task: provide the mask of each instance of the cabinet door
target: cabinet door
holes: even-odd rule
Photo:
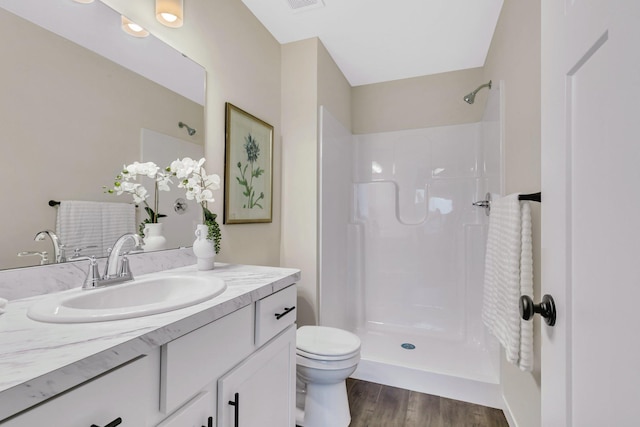
[[[116,425],[123,427],[140,427],[146,425],[147,412],[140,405],[141,396],[154,392],[149,374],[148,357],[142,357],[71,390],[51,399],[36,407],[2,424],[2,427],[25,427],[48,426],[81,427]]]
[[[296,334],[295,325],[291,325],[283,332],[237,366],[218,381],[218,427],[283,427],[295,425],[295,338]]]

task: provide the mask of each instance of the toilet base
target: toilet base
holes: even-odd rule
[[[330,384],[316,384],[310,383],[306,384],[306,390],[304,402],[304,409],[297,407],[296,420],[296,424],[301,427],[348,427],[351,420],[346,387],[346,380],[341,382]]]

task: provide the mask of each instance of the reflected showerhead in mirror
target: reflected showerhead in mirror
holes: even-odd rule
[[[480,86],[470,93],[464,96],[463,100],[469,104],[473,104],[475,100],[475,97],[478,91],[487,86],[490,90],[492,86],[492,81],[490,80],[489,82]]]
[[[178,126],[181,128],[186,128],[189,135],[190,136],[191,136],[195,135],[196,131],[197,130],[193,128],[182,122],[179,122]]]

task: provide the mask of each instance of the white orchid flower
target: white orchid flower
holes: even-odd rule
[[[195,195],[196,200],[198,203],[207,202],[213,202],[216,200],[213,198],[213,194],[211,190],[207,189],[206,189]]]
[[[158,176],[156,180],[158,186],[158,190],[161,191],[170,191],[170,187],[169,186],[172,182],[169,175],[162,174],[158,174]]]
[[[125,166],[123,172],[125,179],[135,179],[138,175],[145,176],[151,178],[155,178],[160,168],[156,164],[152,162],[140,163],[136,161],[133,164]]]
[[[211,188],[212,190],[216,190],[220,188],[220,181],[221,183],[220,177],[216,174],[212,174],[210,175],[206,175],[203,180],[204,182],[204,186],[207,188]]]
[[[169,169],[173,173],[180,179],[186,179],[195,172],[199,170],[205,160],[203,157],[200,161],[196,161],[188,157],[186,157],[181,160],[177,159],[176,161],[172,162]]]

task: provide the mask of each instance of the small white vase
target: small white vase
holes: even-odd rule
[[[145,236],[143,240],[143,247],[144,251],[150,251],[163,250],[167,248],[167,240],[163,233],[163,223],[150,223],[145,225],[143,232]]]
[[[197,266],[198,270],[210,270],[214,268],[215,255],[216,255],[214,243],[212,240],[207,239],[208,229],[207,225],[202,224],[198,224],[195,232],[196,238],[193,244],[193,251],[197,259]]]

